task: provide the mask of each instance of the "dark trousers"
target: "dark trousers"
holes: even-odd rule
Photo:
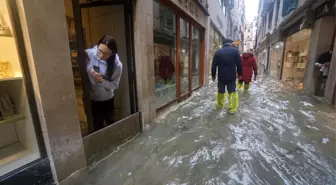
[[[95,131],[96,131],[103,128],[104,126],[104,121],[105,121],[107,125],[113,124],[115,122],[114,103],[114,98],[112,98],[112,99],[104,101],[91,101],[92,110],[93,122]]]
[[[218,81],[218,93],[225,93],[225,90],[229,91],[227,92],[230,93],[235,92],[236,90],[236,81],[222,82]]]

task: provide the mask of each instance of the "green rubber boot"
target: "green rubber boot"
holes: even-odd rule
[[[244,90],[247,91],[250,89],[251,85],[251,83],[246,84],[245,82],[244,86]]]
[[[238,92],[233,92],[235,93],[231,93],[232,98],[231,96],[231,98],[232,106],[230,110],[230,114],[231,112],[232,114],[237,112],[239,104],[239,99]]]
[[[225,94],[223,93],[217,93],[216,96],[216,105],[217,109],[222,109],[224,106],[225,97],[224,99]]]
[[[232,107],[232,97],[233,93],[229,93],[228,98],[228,109],[231,109]]]
[[[244,83],[237,82],[237,89],[242,90],[244,89]]]

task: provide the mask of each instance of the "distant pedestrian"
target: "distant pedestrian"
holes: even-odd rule
[[[240,89],[244,87],[245,90],[248,90],[250,86],[250,82],[252,81],[252,77],[254,73],[254,80],[256,80],[257,74],[257,67],[256,60],[251,50],[248,51],[243,53],[242,57],[242,76],[239,78],[238,87]]]
[[[212,78],[214,82],[216,79],[217,68],[218,70],[218,90],[216,100],[217,104],[217,108],[223,108],[225,103],[226,97],[228,97],[229,103],[229,109],[230,113],[235,113],[238,109],[239,99],[238,94],[236,91],[236,86],[237,72],[239,77],[242,75],[242,66],[240,54],[238,50],[232,46],[233,41],[230,39],[224,39],[223,43],[223,47],[217,51],[214,55],[212,65]],[[227,90],[228,94],[224,91]]]
[[[122,64],[119,59],[117,52],[117,44],[114,38],[110,36],[106,35],[102,37],[94,47],[86,50],[88,58],[87,63],[87,71],[91,84],[90,94],[92,110],[93,121],[95,130],[102,129],[105,121],[109,125],[115,122],[114,104],[114,91],[118,89],[120,80],[122,73]]]

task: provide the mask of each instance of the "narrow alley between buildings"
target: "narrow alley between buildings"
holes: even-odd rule
[[[146,131],[133,140],[114,151],[105,151],[107,157],[103,160],[93,164],[85,185],[109,185],[113,184],[124,185],[134,184],[138,185],[187,184],[193,185],[232,184],[255,184],[259,185],[268,184],[274,185],[281,184],[334,184],[336,180],[335,137],[336,129],[334,108],[286,85],[269,78],[265,78],[255,82],[249,92],[240,92],[240,106],[238,114],[230,115],[225,110],[215,110],[215,100],[216,84],[212,83],[194,94],[193,98],[180,104],[172,109],[170,113],[162,117],[147,127]]]

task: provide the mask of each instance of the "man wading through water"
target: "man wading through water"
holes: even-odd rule
[[[236,86],[237,72],[239,79],[242,74],[242,64],[240,54],[238,50],[232,46],[233,41],[229,39],[224,39],[223,43],[223,47],[217,51],[214,55],[212,65],[212,80],[215,81],[216,77],[217,67],[218,69],[218,90],[216,98],[217,108],[223,108],[225,101],[226,97],[228,97],[229,106],[228,107],[230,113],[234,113],[238,111],[239,99],[238,94],[236,91]],[[228,94],[224,91],[227,90]]]

